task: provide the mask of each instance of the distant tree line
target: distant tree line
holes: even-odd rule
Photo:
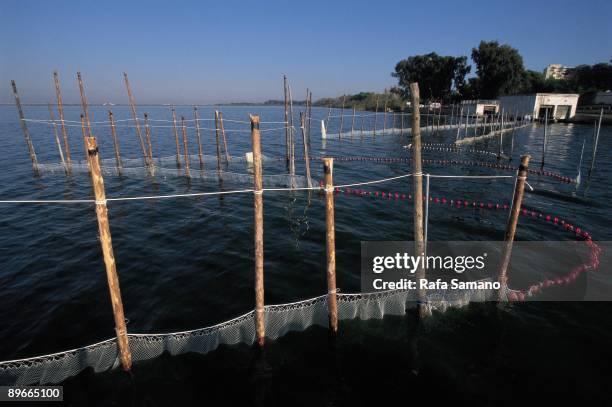
[[[398,62],[392,76],[398,79],[398,85],[382,94],[363,92],[353,95],[345,95],[345,107],[363,110],[375,110],[377,97],[379,101],[379,111],[383,109],[385,101],[390,109],[399,110],[410,97],[409,84],[413,82],[419,82],[420,94],[422,102],[441,101],[446,102],[470,99],[494,99],[501,95],[524,94],[543,92],[583,93],[597,91],[612,90],[612,60],[594,65],[580,65],[572,69],[571,74],[565,79],[545,79],[544,73],[525,69],[523,59],[518,50],[506,44],[500,44],[496,41],[481,41],[478,47],[472,49],[471,58],[474,63],[476,76],[466,79],[472,70],[466,56],[441,56],[434,52],[428,54],[411,56]],[[342,96],[338,97],[320,99],[314,102],[314,106],[330,106],[338,108],[342,106]]]
[[[478,47],[472,49],[471,57],[475,65],[476,76],[466,80],[466,76],[470,73],[472,67],[467,64],[467,57],[441,56],[435,53],[411,56],[397,63],[392,76],[397,78],[399,91],[404,98],[409,98],[409,83],[418,81],[422,100],[429,100],[493,99],[501,95],[543,92],[566,92],[579,93],[612,89],[612,61],[593,65],[581,65],[573,69],[567,79],[545,79],[544,73],[525,69],[522,57],[517,49],[505,44],[500,44],[496,41],[481,41]]]
[[[333,98],[324,98],[317,100],[312,104],[315,106],[319,106],[339,108],[343,107],[343,98],[344,100],[344,107],[348,109],[355,107],[356,110],[375,110],[378,102],[378,110],[383,112],[385,105],[389,109],[396,110],[400,110],[404,103],[401,93],[398,88],[393,88],[383,93],[366,92],[362,92],[352,95],[344,95]]]

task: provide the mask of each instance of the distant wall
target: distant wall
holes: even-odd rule
[[[500,97],[501,108],[507,111],[513,112],[517,110],[522,115],[530,115],[535,119],[539,119],[540,108],[544,106],[552,106],[552,116],[556,119],[567,119],[575,117],[579,94],[563,94],[539,93],[532,95],[522,95],[504,96]],[[567,106],[567,117],[565,113],[565,109],[559,108],[559,106]]]

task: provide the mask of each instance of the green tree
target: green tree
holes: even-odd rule
[[[398,78],[398,86],[401,91],[403,97],[407,98],[410,96],[409,87],[410,83],[418,81],[421,95],[424,100],[440,100],[449,98],[453,85],[456,89],[462,87],[465,82],[465,76],[470,72],[471,68],[467,63],[467,57],[463,57],[441,56],[434,52],[428,54],[412,56],[397,63],[392,76]]]
[[[472,49],[472,58],[476,65],[476,70],[480,83],[480,97],[493,99],[502,94],[512,94],[519,93],[524,85],[525,72],[522,58],[518,51],[508,45],[501,45],[496,41],[486,42],[482,40],[478,47]]]

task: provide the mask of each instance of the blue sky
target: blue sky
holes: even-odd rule
[[[1,0],[0,5],[0,103],[12,102],[9,80],[15,78],[24,102],[46,102],[53,99],[52,69],[59,69],[65,103],[79,102],[75,71],[82,71],[90,103],[110,102],[127,103],[121,72],[127,70],[138,103],[211,103],[233,101],[261,101],[271,98],[282,98],[282,74],[286,73],[291,81],[295,99],[301,99],[306,87],[310,87],[315,98],[362,91],[380,91],[396,82],[390,75],[397,61],[408,56],[434,51],[444,55],[468,55],[480,40],[497,40],[518,48],[528,69],[542,70],[549,63],[575,64],[609,61],[612,57],[612,2],[608,0],[566,1],[420,1],[351,1],[343,2],[321,1],[169,1],[61,1]]]

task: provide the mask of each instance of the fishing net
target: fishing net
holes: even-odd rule
[[[0,363],[0,384],[9,385],[48,384],[61,382],[90,367],[94,372],[101,372],[120,366],[117,343],[115,339],[109,339],[89,346],[49,355]],[[173,356],[190,352],[205,354],[214,350],[220,345],[253,344],[256,338],[256,330],[254,320],[254,310],[234,319],[210,327],[182,332],[159,334],[128,334],[132,360],[137,362],[155,358],[166,352]],[[292,331],[302,331],[312,326],[328,327],[327,295],[313,298],[293,303],[265,306],[266,337],[273,340],[279,338]],[[374,293],[348,294],[337,293],[339,320],[362,319],[381,319],[386,315],[405,316],[406,309],[416,303],[416,293],[412,291],[387,291]],[[491,299],[494,293],[489,290],[431,290],[427,292],[428,304],[431,309],[444,310],[449,307],[461,307],[473,301],[485,301]]]
[[[217,156],[203,156],[203,169],[199,164],[199,159],[197,155],[191,155],[190,160],[189,177],[206,181],[216,181],[238,186],[247,186],[252,187],[254,182],[252,174],[235,172],[226,170],[216,171]],[[150,172],[143,159],[123,159],[121,168],[117,167],[115,159],[102,159],[101,164],[102,175],[107,176],[148,177]],[[186,177],[187,173],[184,164],[184,159],[182,155],[180,168],[177,164],[176,156],[154,158],[153,175],[161,177]],[[301,175],[279,174],[263,174],[263,186],[268,188],[275,187],[295,187],[299,188],[307,186],[307,178]],[[38,169],[41,173],[54,174],[66,174],[66,167],[60,163],[47,163],[38,165]],[[82,161],[72,161],[71,168],[71,173],[89,173],[88,164]],[[232,164],[244,164],[243,168],[248,170],[248,163],[246,157],[234,156],[229,158]],[[274,162],[279,161],[268,157],[263,157],[263,162]],[[225,158],[221,165],[225,167]]]

